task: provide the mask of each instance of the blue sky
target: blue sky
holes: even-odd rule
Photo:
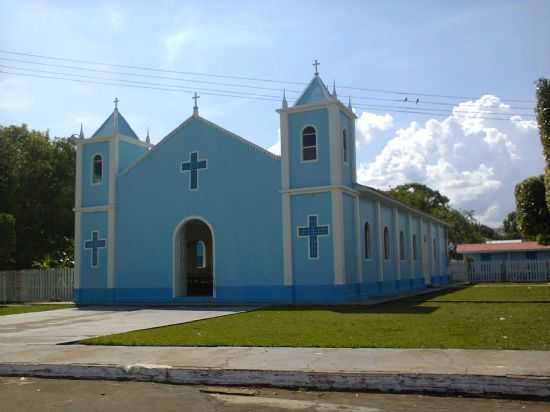
[[[513,102],[508,99],[534,100],[534,79],[549,75],[550,1],[410,1],[272,2],[216,1],[190,2],[172,1],[142,2],[24,1],[0,1],[0,49],[5,50],[110,63],[308,83],[313,73],[312,62],[316,57],[321,63],[320,74],[328,85],[335,79],[340,99],[347,100],[347,94],[363,99],[363,104],[392,105],[387,111],[356,109],[360,120],[358,161],[362,182],[385,188],[413,178],[445,191],[457,207],[474,208],[483,221],[495,225],[514,204],[510,190],[517,181],[543,167],[535,126],[529,122],[531,102]],[[89,136],[111,112],[115,95],[120,99],[119,109],[142,138],[149,126],[154,143],[192,114],[191,94],[33,78],[0,73],[0,125],[26,123],[37,129],[49,129],[53,136],[65,136],[78,131],[81,120]],[[199,91],[201,115],[264,147],[271,147],[277,140],[279,102],[205,95]],[[369,97],[401,99],[402,95],[346,89],[338,85],[412,92],[406,96],[413,100],[421,93],[469,97],[473,99],[431,99],[448,105],[434,106],[442,110],[432,116],[394,112],[394,108],[413,108],[409,103],[370,101]],[[508,118],[518,112],[523,117],[514,121],[469,120],[457,119],[451,112],[453,106],[469,101],[473,111],[482,107]],[[186,78],[254,85],[276,89],[247,91],[281,97],[283,84],[181,76]],[[454,150],[464,143],[466,147],[480,143],[487,146],[472,163],[471,154]],[[413,156],[395,148],[404,137],[415,143]],[[24,63],[0,59],[0,65],[27,67]],[[505,176],[500,169],[512,162],[514,173]],[[228,88],[187,83],[190,88]],[[287,84],[287,89],[298,90],[303,86]],[[24,58],[0,53],[3,58]],[[486,94],[496,99],[479,100]],[[464,189],[472,195],[463,197]]]

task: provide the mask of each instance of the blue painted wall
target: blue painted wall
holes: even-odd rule
[[[122,141],[120,141],[119,146],[119,152],[118,171],[120,172],[124,170],[131,165],[138,159],[144,156],[147,152],[147,148],[142,145],[134,144]]]
[[[344,194],[343,197],[344,225],[344,236],[345,248],[344,247],[345,258],[346,284],[354,284],[359,282],[358,271],[357,272],[356,246],[357,242],[356,237],[356,229],[355,204],[354,200],[350,195]]]
[[[321,109],[307,112],[293,113],[289,114],[289,134],[290,176],[290,187],[295,188],[314,186],[322,186],[330,184],[330,160],[328,109]],[[301,133],[304,127],[309,125],[315,126],[317,133],[317,160],[313,162],[301,162]]]
[[[82,167],[82,206],[84,207],[106,205],[108,202],[109,180],[109,142],[96,142],[96,143],[83,144]],[[96,154],[101,155],[103,160],[103,176],[101,184],[92,184],[93,158]]]
[[[99,239],[108,239],[107,220],[107,212],[98,212],[96,213],[88,213],[82,214],[81,221],[81,242],[80,246],[81,254],[81,288],[103,288],[107,287],[107,269],[108,261],[107,248],[100,249],[98,257],[98,266],[94,268],[91,263],[91,257],[92,253],[90,249],[84,249],[85,242],[92,239],[92,231],[99,231]]]
[[[293,262],[294,283],[297,285],[334,285],[333,239],[332,235],[333,233],[331,196],[330,192],[309,194],[293,195],[291,199],[292,254]],[[308,242],[307,238],[298,238],[298,226],[307,226],[307,215],[318,215],[318,225],[330,225],[329,232],[329,236],[319,237],[318,241],[319,253],[318,259],[310,259],[308,255]]]
[[[197,117],[177,129],[144,158],[138,165],[119,177],[117,199],[116,284],[118,288],[152,288],[158,290],[146,293],[157,293],[165,297],[171,296],[172,290],[173,237],[176,226],[187,216],[201,216],[213,227],[215,247],[215,280],[218,298],[230,300],[233,287],[252,287],[282,285],[282,225],[272,223],[281,221],[280,178],[280,160],[231,136],[226,132]],[[191,151],[198,151],[200,159],[208,159],[207,169],[199,171],[199,191],[189,191],[189,173],[181,173],[181,162],[188,160]],[[161,191],[155,181],[161,182]]]
[[[353,148],[355,144],[354,128],[353,125],[354,120],[350,120],[347,114],[340,110],[340,136],[342,139],[342,132],[345,128],[347,135],[348,159],[347,163],[342,162],[343,170],[343,182],[345,185],[352,186],[354,182],[353,181],[353,175],[352,171],[354,166],[353,152]]]

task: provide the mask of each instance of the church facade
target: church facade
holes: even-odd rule
[[[77,150],[75,211],[75,300],[77,304],[295,304],[356,303],[380,296],[388,296],[447,282],[447,227],[446,223],[394,200],[376,189],[358,184],[356,177],[355,115],[350,104],[345,105],[325,85],[317,73],[292,108],[284,98],[280,109],[281,155],[277,156],[201,117],[195,104],[192,115],[155,145],[140,140],[116,106],[113,112],[90,139],[78,138]]]

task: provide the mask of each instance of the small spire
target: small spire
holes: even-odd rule
[[[286,97],[286,91],[287,90],[283,89],[283,98],[282,107],[285,109],[289,108],[288,107],[288,105]]]
[[[113,101],[115,105],[114,110],[113,123],[114,133],[115,135],[118,134],[118,104],[119,100],[116,96],[115,99]]]
[[[193,116],[198,116],[198,106],[197,102],[200,97],[195,91],[193,98],[192,96],[192,98],[194,101],[193,112]]]
[[[149,144],[150,144],[150,141],[149,128],[147,128],[146,143]]]
[[[336,88],[335,86],[335,82],[333,79],[333,87],[332,94],[334,98],[337,98]]]
[[[348,98],[348,109],[351,110],[352,110],[351,97],[350,95]]]
[[[316,58],[313,64],[312,64],[315,68],[315,76],[319,76],[318,67],[320,64]]]
[[[84,139],[83,127],[83,123],[81,122],[79,135],[79,139]]]

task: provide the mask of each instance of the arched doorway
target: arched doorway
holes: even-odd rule
[[[213,266],[214,248],[213,234],[210,226],[207,222],[200,218],[189,218],[178,225],[175,232],[174,241],[174,296],[213,296],[214,286]]]

